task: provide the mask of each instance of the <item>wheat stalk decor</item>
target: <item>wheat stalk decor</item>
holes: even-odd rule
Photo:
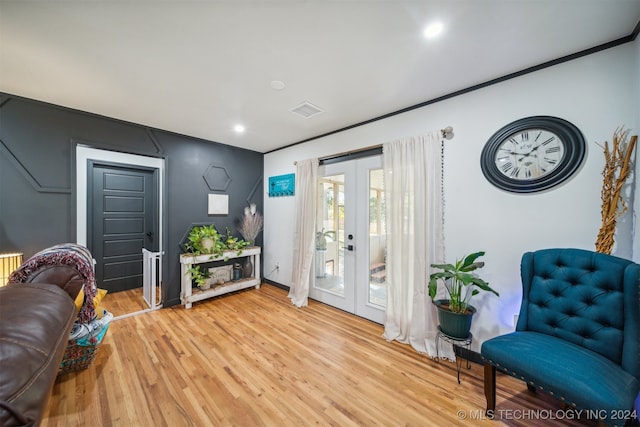
[[[614,131],[611,150],[609,150],[609,144],[605,141],[603,149],[605,160],[603,171],[603,183],[601,192],[602,206],[601,210],[602,224],[598,234],[595,246],[597,252],[611,254],[613,246],[617,220],[627,211],[627,205],[622,193],[623,186],[632,169],[632,155],[637,139],[637,135],[631,136],[629,141],[629,130],[619,128]]]
[[[244,239],[253,245],[257,236],[263,227],[263,217],[257,210],[256,204],[252,203],[249,206],[244,208],[244,214],[237,222],[237,228]]]

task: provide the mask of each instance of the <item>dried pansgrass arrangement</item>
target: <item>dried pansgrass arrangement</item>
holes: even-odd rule
[[[263,216],[257,211],[256,204],[252,204],[244,209],[244,214],[237,222],[237,228],[244,239],[253,245],[257,236],[263,227]]]
[[[605,160],[603,171],[603,183],[601,192],[602,206],[601,212],[602,222],[596,241],[596,252],[611,254],[613,246],[617,220],[627,211],[627,204],[622,193],[623,187],[633,168],[632,155],[637,139],[637,135],[629,136],[630,131],[618,127],[613,134],[613,141],[611,149],[606,141],[603,148]]]

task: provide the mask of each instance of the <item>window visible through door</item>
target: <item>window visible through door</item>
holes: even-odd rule
[[[381,155],[325,165],[319,167],[316,242],[314,265],[314,283],[310,291],[310,297],[347,311],[380,323],[384,322],[384,311],[386,304],[386,253],[383,176]]]

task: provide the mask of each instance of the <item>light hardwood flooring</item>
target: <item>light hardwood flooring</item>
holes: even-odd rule
[[[563,411],[560,402],[548,395],[528,392],[523,382],[498,373],[497,421],[482,419],[485,406],[481,366],[473,364],[461,373],[461,384],[457,384],[455,363],[433,360],[414,351],[410,346],[384,340],[382,326],[313,301],[303,310],[292,306],[284,290],[264,284],[260,289],[245,290],[197,303],[189,310],[177,306],[117,320],[112,323],[92,365],[86,370],[60,376],[56,382],[42,426],[311,426],[443,426],[466,425],[492,426],[567,425],[597,425],[591,421],[566,420],[571,414]]]
[[[148,309],[149,308],[148,304],[144,301],[142,288],[138,288],[136,289],[128,290],[115,293],[107,293],[101,303],[101,307],[106,309],[116,317],[119,316],[131,314],[139,311]]]

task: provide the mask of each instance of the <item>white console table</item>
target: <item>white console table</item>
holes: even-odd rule
[[[209,254],[194,256],[190,254],[180,254],[181,272],[181,303],[188,309],[192,307],[191,303],[253,286],[258,289],[261,283],[260,270],[260,260],[261,248],[254,246],[242,249],[242,254],[238,255],[238,251],[225,251],[222,256],[216,257]],[[192,289],[192,281],[191,274],[187,271],[195,264],[199,264],[208,262],[228,260],[250,256],[253,264],[253,276],[235,281],[230,281],[223,284],[213,286],[209,289]]]

